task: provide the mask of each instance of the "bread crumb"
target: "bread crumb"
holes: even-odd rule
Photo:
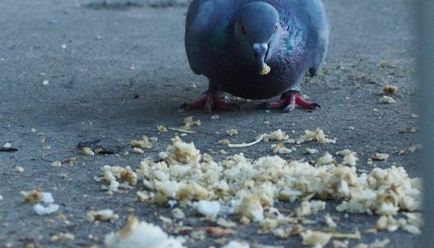
[[[357,248],[370,248],[369,245],[368,245],[364,243],[359,243],[361,244],[358,244],[354,247]]]
[[[230,241],[229,243],[222,247],[223,248],[250,248],[250,245],[245,241]]]
[[[244,217],[248,218],[250,220],[255,222],[259,222],[263,220],[264,218],[263,212],[264,210],[262,206],[258,197],[251,195],[243,198],[239,206],[237,207],[236,212],[237,213]]]
[[[229,236],[235,233],[234,232],[232,229],[231,229],[219,227],[207,227],[206,230],[207,234],[213,236]]]
[[[306,230],[305,232],[301,233],[301,234],[303,241],[303,245],[309,245],[309,246],[317,248],[318,247],[323,247],[327,245],[331,239],[332,237],[332,235],[330,234],[318,231]]]
[[[296,141],[297,144],[301,144],[308,141],[315,141],[321,144],[336,143],[336,139],[331,139],[327,137],[327,136],[322,129],[318,128],[313,131],[309,130],[305,130],[305,134],[298,139]]]
[[[166,127],[163,125],[157,125],[157,130],[161,133],[167,133],[168,131],[167,127]]]
[[[76,163],[77,159],[76,157],[70,157],[65,159],[61,162],[64,163],[66,163],[70,165],[74,165]]]
[[[379,240],[376,239],[374,242],[369,245],[369,248],[384,248],[388,246],[390,242],[390,240],[389,239]]]
[[[361,235],[359,231],[357,230],[353,233],[348,233],[332,232],[328,233],[331,234],[333,239],[346,239],[359,240],[361,239]]]
[[[47,192],[42,192],[42,197],[41,201],[44,203],[54,203],[54,199],[51,193]]]
[[[111,248],[122,248],[129,247],[133,248],[140,247],[150,247],[173,248],[186,248],[183,244],[184,240],[180,238],[174,238],[167,235],[161,228],[151,224],[145,222],[141,222],[135,217],[130,216],[126,224],[122,229],[115,233],[113,232],[105,236],[105,242],[106,247]]]
[[[226,133],[230,136],[237,136],[239,134],[237,129],[228,129],[230,130],[226,130]]]
[[[43,197],[42,191],[38,188],[36,188],[29,192],[23,191],[21,191],[21,194],[24,198],[24,202],[27,203],[31,203],[29,204],[41,202]]]
[[[347,240],[342,241],[338,240],[333,240],[332,245],[333,243],[333,248],[348,248],[349,244],[349,241]]]
[[[335,163],[335,159],[333,157],[330,153],[326,152],[324,155],[317,159],[316,164],[316,165],[320,166],[324,165],[333,164]]]
[[[325,223],[326,223],[328,227],[333,228],[337,228],[337,225],[333,219],[330,215],[331,214],[327,213],[324,218],[325,218]]]
[[[271,218],[265,218],[260,224],[261,230],[260,234],[264,233],[268,233],[272,231],[278,227],[279,225],[279,221],[278,223],[277,219]]]
[[[386,94],[396,94],[398,92],[398,88],[396,86],[390,85],[385,85],[383,88],[383,93]]]
[[[147,191],[138,191],[136,194],[138,198],[139,201],[141,202],[145,202],[149,200],[150,198],[150,196],[149,196]]]
[[[273,153],[276,154],[288,154],[292,152],[292,149],[287,148],[283,143],[277,143],[279,144],[274,144],[270,147],[273,149]]]
[[[379,98],[379,102],[385,104],[391,104],[396,103],[396,101],[393,97],[389,96],[385,96],[387,95],[383,96]]]
[[[71,233],[64,233],[62,232],[51,236],[50,241],[53,242],[63,242],[70,241],[75,239],[75,235]]]
[[[193,230],[190,235],[190,238],[193,240],[204,240],[206,238],[206,234],[205,230],[196,230],[198,231]]]
[[[273,237],[274,236],[280,239],[286,239],[293,235],[293,229],[290,227],[279,227],[272,230]]]
[[[377,161],[384,161],[388,160],[389,156],[389,154],[385,153],[377,153],[372,156],[371,157],[372,160]]]
[[[56,161],[52,162],[51,166],[54,167],[61,167],[62,166],[62,162],[60,161]]]
[[[408,218],[404,219],[399,219],[398,221],[401,228],[401,229],[406,231],[414,235],[419,235],[422,233],[421,228],[423,224],[422,215],[421,213],[404,213],[404,215]]]
[[[143,135],[141,139],[136,139],[131,141],[130,143],[133,148],[146,149],[151,149],[153,146],[149,139],[146,135]]]
[[[284,141],[289,139],[289,136],[284,132],[280,129],[276,130],[264,135],[264,138],[263,138],[265,142],[274,141]]]
[[[82,147],[80,150],[80,151],[83,155],[90,156],[94,156],[95,154],[94,150],[93,152],[91,148],[87,147]]]
[[[184,212],[179,208],[175,208],[172,210],[172,214],[175,219],[181,220],[186,218],[186,216]]]
[[[134,146],[133,151],[134,153],[139,154],[144,154],[145,153],[143,149],[135,147]]]
[[[113,210],[109,209],[105,209],[103,210],[96,210],[98,211],[92,210],[88,212],[87,211],[86,217],[87,215],[87,220],[93,222],[97,221],[104,222],[112,222],[116,221],[119,217],[119,215],[115,213],[114,212]]]
[[[201,126],[201,121],[199,120],[194,120],[194,118],[193,116],[189,116],[189,117],[184,118],[183,122],[183,126],[181,128],[186,130],[190,130],[192,128],[196,126]]]
[[[136,185],[138,180],[137,174],[128,166],[124,168],[119,166],[112,166],[106,165],[101,169],[103,174],[99,177],[95,178],[95,180],[104,184],[103,189],[111,191],[118,191],[119,188],[128,189]]]
[[[39,215],[48,215],[53,213],[59,210],[59,205],[51,203],[46,207],[38,203],[39,204],[34,205],[34,211]]]
[[[223,140],[219,140],[219,144],[223,145],[227,145],[230,144],[230,141],[227,139],[221,139]]]
[[[390,232],[392,232],[396,231],[399,227],[399,225],[397,221],[390,215],[384,215],[380,217],[377,222],[376,225],[377,230],[386,230]]]
[[[342,164],[352,166],[356,166],[358,160],[357,155],[357,153],[348,149],[343,149],[345,150],[339,151],[335,154],[339,155],[344,156],[342,163]]]
[[[313,148],[307,148],[305,150],[307,155],[308,154],[314,154],[318,153],[318,150]]]
[[[261,67],[259,74],[263,76],[268,75],[271,71],[271,67],[269,65],[265,64]]]
[[[196,149],[195,145],[192,143],[185,143],[178,137],[174,137],[176,138],[172,139],[173,144],[168,147],[167,152],[170,155],[167,159],[169,162],[176,161],[183,163],[183,164],[196,163],[201,159],[200,151]]]
[[[221,208],[221,206],[219,202],[217,201],[209,201],[201,200],[201,201],[193,203],[193,207],[201,214],[211,219],[215,219],[219,213]]]
[[[317,200],[313,201],[309,201],[305,200],[301,202],[300,206],[295,209],[295,212],[296,216],[301,217],[312,215],[317,213],[322,210],[324,210],[326,206],[326,202]]]

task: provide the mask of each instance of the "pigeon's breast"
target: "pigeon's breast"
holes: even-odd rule
[[[258,68],[242,68],[238,66],[233,66],[220,74],[218,77],[213,79],[212,82],[221,90],[236,96],[249,99],[265,99],[277,96],[289,90],[297,80],[297,75],[295,75],[289,66],[288,67],[284,61],[272,61],[268,63],[271,68],[270,74],[260,76]]]

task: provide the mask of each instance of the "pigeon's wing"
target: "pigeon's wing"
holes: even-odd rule
[[[219,11],[215,10],[220,7],[216,0],[194,0],[190,6],[187,13],[185,35],[185,46],[188,59],[191,69],[197,74],[203,74],[203,68],[206,64],[206,62],[202,61],[204,56],[201,55],[203,42],[204,42],[212,31],[213,25],[216,19],[216,15]]]
[[[324,60],[327,53],[329,40],[329,30],[328,23],[325,12],[323,4],[321,0],[308,0],[305,6],[307,16],[308,16],[310,32],[309,33],[314,37],[311,37],[312,41],[311,46],[312,51],[313,49],[312,57],[312,65],[309,72],[312,76],[316,74]]]

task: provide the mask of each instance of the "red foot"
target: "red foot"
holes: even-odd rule
[[[293,111],[298,107],[306,109],[313,110],[317,108],[321,108],[319,104],[309,101],[305,99],[301,96],[299,92],[295,91],[291,91],[283,95],[279,101],[274,101],[265,103],[265,107],[271,109],[282,108],[284,112],[291,112]]]
[[[212,92],[206,92],[200,99],[194,102],[187,104],[189,103],[184,103],[180,108],[187,111],[191,110],[202,109],[207,112],[210,113],[215,110],[230,110],[239,109],[238,105],[229,103],[227,97],[225,97],[218,93]]]

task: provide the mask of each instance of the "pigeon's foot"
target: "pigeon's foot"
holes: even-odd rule
[[[205,92],[203,96],[198,100],[194,102],[190,103],[186,103],[182,104],[181,109],[185,111],[201,109],[209,113],[212,113],[213,111],[226,110],[236,110],[240,108],[237,104],[229,103],[228,98],[217,92],[211,92],[207,91],[209,92]]]
[[[314,102],[309,101],[303,98],[298,91],[288,91],[288,92],[282,95],[280,100],[278,101],[265,102],[265,108],[270,109],[275,109],[279,108],[283,109],[284,112],[292,112],[298,107],[305,109],[312,110],[322,107],[320,105]]]

